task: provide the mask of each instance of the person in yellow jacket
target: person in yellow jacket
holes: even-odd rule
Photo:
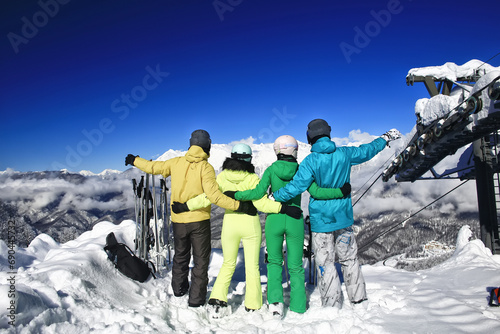
[[[245,297],[245,310],[250,311],[260,309],[263,303],[259,266],[259,259],[262,235],[262,230],[260,220],[257,214],[252,215],[236,212],[230,209],[226,209],[223,221],[221,237],[223,256],[223,263],[214,285],[209,300],[208,310],[212,318],[219,318],[230,313],[230,309],[227,305],[227,296],[230,283],[235,270],[240,241],[242,241],[244,251],[246,284]],[[252,152],[248,145],[239,143],[232,148],[231,158],[227,157],[222,166],[223,171],[217,176],[217,182],[221,191],[241,191],[255,188],[261,179],[255,174],[255,168],[251,162]],[[302,213],[300,207],[290,206],[270,200],[265,195],[261,198],[252,202],[259,211],[270,213],[284,213],[299,218]],[[184,203],[174,203],[180,211],[187,210],[194,212],[201,210],[211,203],[206,193]]]
[[[211,138],[206,130],[196,130],[191,134],[190,147],[185,156],[173,158],[166,161],[149,161],[131,154],[126,157],[125,164],[134,166],[149,174],[160,174],[166,177],[171,176],[171,202],[183,202],[204,193],[211,202],[224,208],[238,212],[244,212],[257,213],[251,202],[242,202],[236,201],[224,195],[220,190],[216,181],[214,168],[207,162],[211,145]],[[188,303],[190,307],[197,307],[205,305],[208,281],[208,268],[211,251],[210,206],[205,207],[191,212],[176,213],[173,209],[170,217],[173,223],[174,247],[174,253],[172,269],[172,286],[175,297],[179,297],[184,295],[189,291]],[[189,266],[192,251],[194,266],[191,272],[191,287],[188,282]]]

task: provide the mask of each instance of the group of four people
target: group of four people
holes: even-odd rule
[[[212,317],[217,318],[230,313],[227,301],[228,289],[235,270],[240,240],[243,244],[246,276],[245,309],[250,311],[262,308],[262,293],[259,268],[259,259],[261,243],[261,227],[257,210],[267,213],[265,226],[266,246],[268,254],[268,277],[267,298],[269,310],[275,315],[284,316],[284,303],[282,282],[283,260],[283,243],[286,239],[288,267],[290,275],[290,310],[299,313],[306,312],[306,297],[303,262],[304,224],[301,207],[301,193],[307,190],[310,194],[309,211],[312,235],[312,243],[318,275],[318,282],[323,306],[342,306],[343,298],[340,281],[335,266],[335,254],[341,266],[349,300],[354,304],[367,300],[365,284],[357,257],[357,247],[352,228],[353,216],[350,192],[350,171],[352,166],[369,160],[384,148],[389,141],[399,138],[401,134],[396,130],[390,130],[370,143],[354,147],[337,147],[330,137],[331,129],[326,120],[316,119],[308,123],[307,136],[312,152],[298,165],[297,160],[298,143],[294,138],[287,135],[279,137],[273,145],[278,160],[266,169],[261,180],[255,173],[255,169],[251,162],[252,154],[250,147],[245,144],[236,144],[222,166],[223,171],[216,177],[214,169],[208,162],[211,143],[209,134],[203,130],[195,130],[190,137],[190,147],[185,156],[162,161],[149,161],[130,154],[126,158],[126,165],[131,164],[147,173],[171,176],[171,195],[174,242],[174,256],[172,270],[172,286],[175,297],[182,296],[189,292],[188,304],[192,307],[205,305],[208,281],[208,267],[211,253],[210,204],[215,204],[226,209],[222,229],[221,240],[224,260],[208,301],[208,308]],[[191,271],[191,286],[188,279],[191,254],[194,265]],[[275,200],[268,199],[268,190]]]

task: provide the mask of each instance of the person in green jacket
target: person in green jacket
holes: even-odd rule
[[[290,310],[297,313],[304,313],[306,309],[306,295],[303,263],[304,227],[303,217],[294,218],[281,214],[269,214],[266,219],[265,228],[266,245],[268,253],[268,262],[267,267],[268,275],[267,298],[269,311],[282,318],[284,311],[284,303],[282,282],[283,262],[283,243],[286,237],[287,256],[291,290],[290,295]],[[230,197],[244,201],[251,200],[265,196],[269,188],[274,192],[283,187],[292,179],[298,169],[297,157],[298,143],[292,136],[286,135],[277,138],[274,144],[274,150],[278,159],[269,167],[265,171],[258,185],[252,190],[224,193]],[[351,184],[347,183],[341,188],[320,188],[314,182],[308,190],[315,199],[329,199],[342,198],[350,194]],[[298,195],[284,204],[301,208],[301,195]]]
[[[228,289],[235,270],[240,241],[242,241],[244,251],[246,283],[245,302],[246,311],[259,310],[262,305],[262,294],[259,265],[259,259],[262,235],[260,220],[258,215],[249,215],[226,209],[223,221],[221,237],[223,256],[223,263],[214,285],[209,300],[208,310],[211,318],[220,318],[230,313],[230,309],[227,304]],[[226,158],[222,167],[223,171],[216,178],[218,184],[221,191],[236,191],[252,189],[259,183],[260,179],[255,173],[255,168],[251,162],[252,154],[251,148],[245,144],[236,144],[232,149],[231,157]],[[258,210],[263,212],[287,214],[297,218],[303,213],[299,207],[277,202],[270,200],[264,194],[252,202]],[[189,200],[185,203],[175,202],[172,207],[175,212],[194,211],[201,210],[210,205],[210,201],[204,193]]]

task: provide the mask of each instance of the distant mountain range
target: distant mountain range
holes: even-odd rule
[[[361,249],[360,255],[363,263],[371,263],[404,253],[408,256],[420,257],[424,254],[424,245],[434,240],[446,246],[455,244],[456,235],[461,226],[468,224],[477,237],[479,232],[475,182],[469,182],[456,191],[404,223],[407,217],[458,184],[460,180],[438,180],[409,183],[396,183],[393,179],[385,183],[376,178],[404,144],[395,142],[369,162],[352,168],[353,203],[363,196],[355,205],[354,210],[358,245]],[[134,167],[123,172],[107,170],[99,174],[83,171],[77,174],[66,171],[20,172],[9,170],[0,173],[0,239],[7,240],[7,221],[14,220],[17,228],[17,244],[24,247],[38,234],[45,233],[61,243],[72,240],[101,221],[110,221],[117,224],[126,219],[134,219],[134,199],[131,179],[139,179],[143,173]],[[271,144],[254,144],[249,140],[253,153],[253,162],[259,176],[276,158]],[[229,156],[233,143],[227,144],[213,144],[209,161],[218,173],[225,158]],[[212,228],[213,246],[219,247],[220,232],[224,210],[213,205],[212,210]],[[357,145],[371,141],[376,137],[354,130],[347,139],[332,139],[339,145]],[[445,170],[453,167],[463,151],[445,160],[436,167]],[[169,150],[156,160],[163,160],[185,154],[185,152]],[[300,142],[299,162],[309,153],[309,145]],[[302,208],[307,216],[308,193],[302,196]],[[265,215],[261,213],[261,220],[264,225]],[[407,261],[401,266],[409,266]],[[167,187],[171,186],[168,178]],[[377,238],[380,233],[386,234]]]

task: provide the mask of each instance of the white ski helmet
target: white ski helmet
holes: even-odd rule
[[[231,152],[231,156],[232,158],[248,162],[251,162],[252,156],[252,151],[249,145],[243,143],[239,143],[235,145],[234,145]]]
[[[284,135],[277,138],[274,143],[274,151],[276,155],[281,154],[293,156],[295,159],[297,158],[298,144],[295,138],[289,135]]]

